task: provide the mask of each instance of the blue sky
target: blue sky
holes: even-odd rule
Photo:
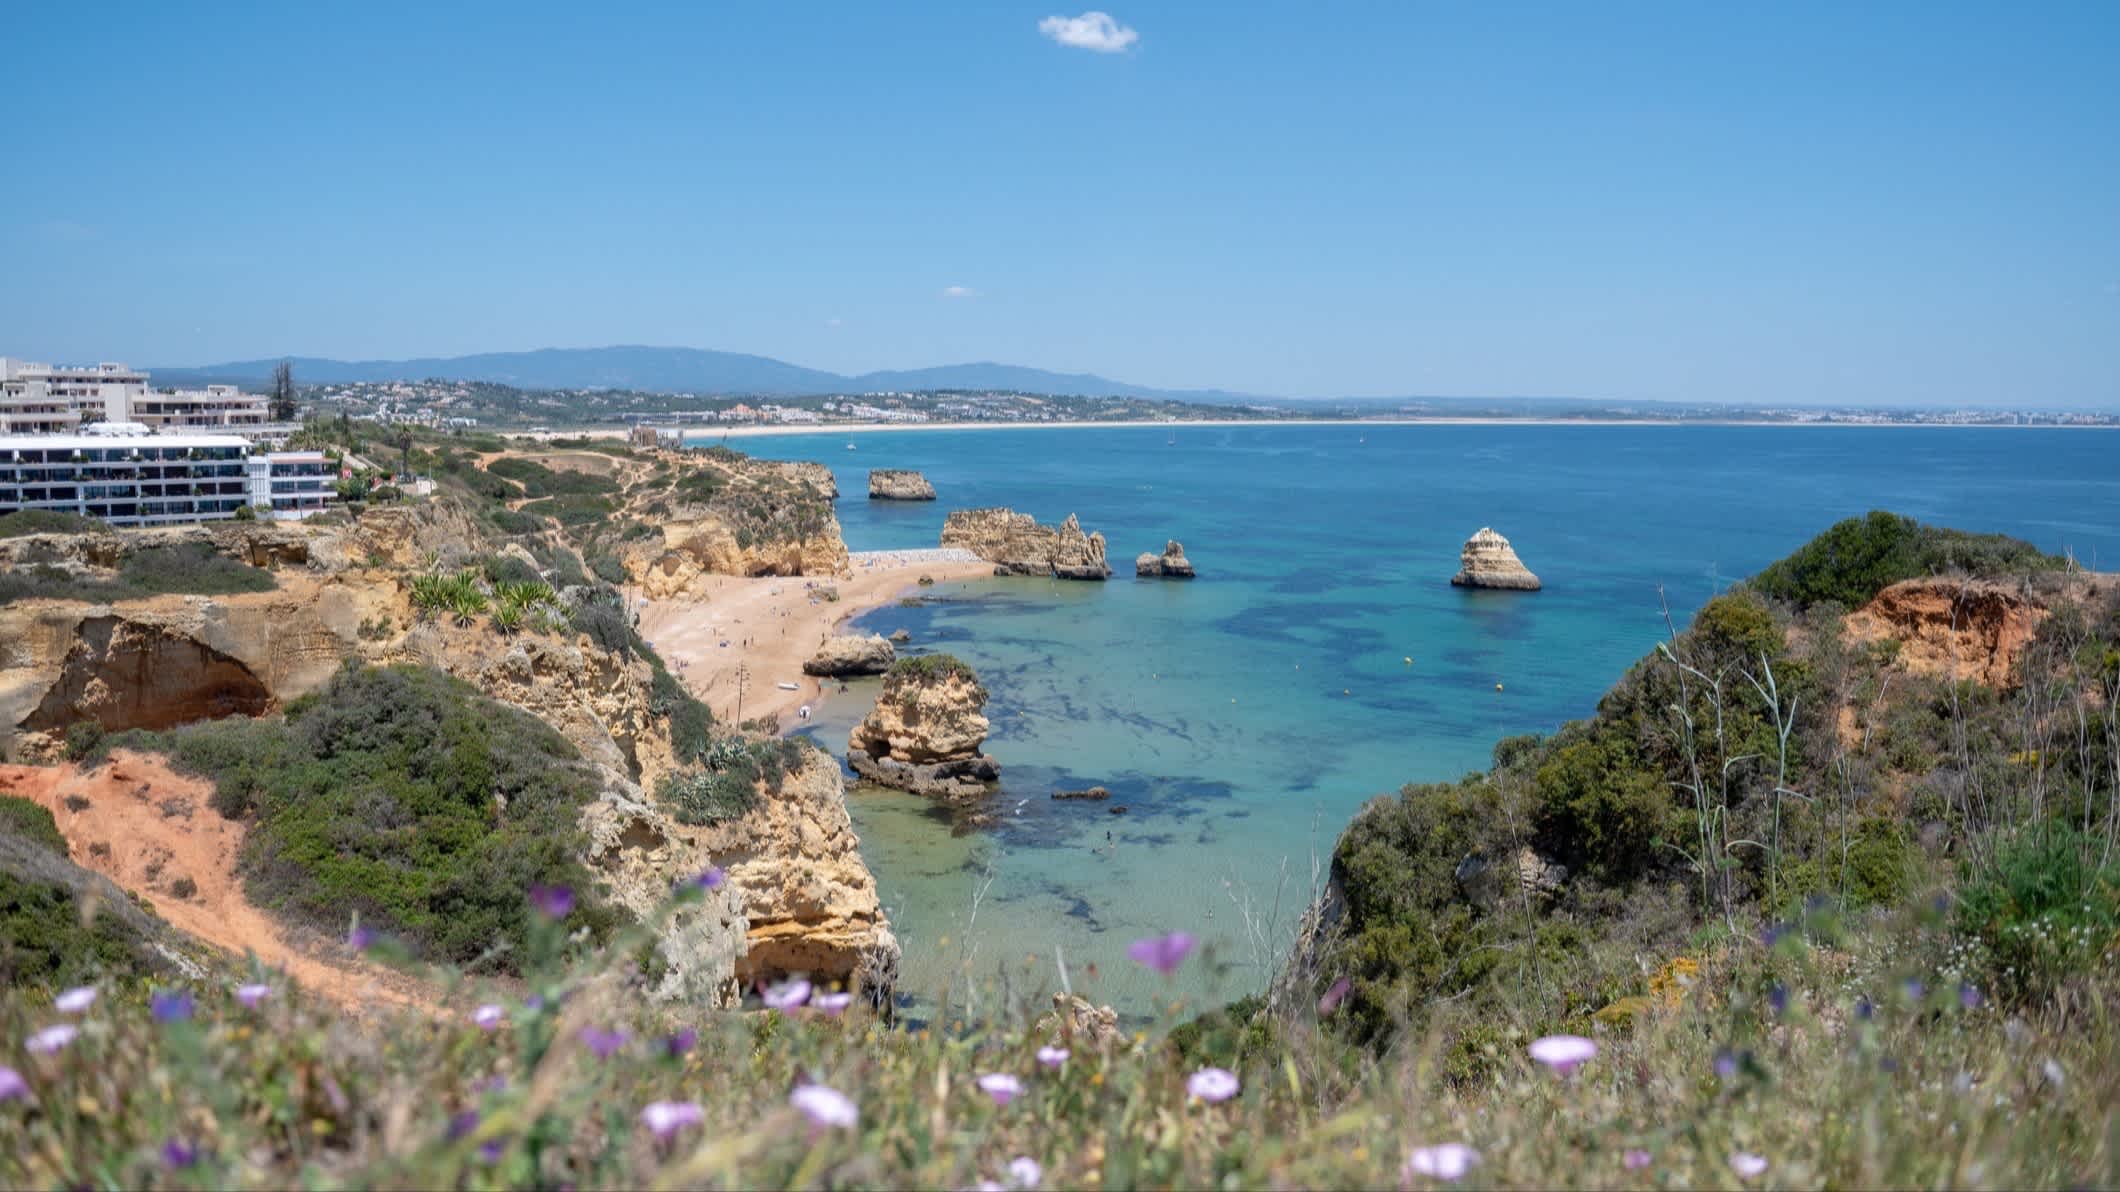
[[[1039,26],[1086,10],[1010,2],[774,3],[739,4],[15,4],[0,16],[7,54],[0,118],[11,169],[0,195],[0,354],[174,365],[283,354],[388,357],[614,343],[676,344],[756,352],[842,372],[990,359],[1156,383],[1292,395],[1563,394],[1622,399],[2120,406],[2120,4],[1215,4],[1110,0],[1116,53],[1062,43]]]

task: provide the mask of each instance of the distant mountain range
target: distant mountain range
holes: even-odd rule
[[[305,357],[288,358],[299,384],[439,379],[492,382],[527,389],[609,388],[659,393],[788,397],[825,394],[947,389],[1002,390],[1039,394],[1138,397],[1180,401],[1229,402],[1256,400],[1245,395],[1211,390],[1160,390],[1086,374],[1060,373],[1028,367],[983,362],[907,370],[887,370],[851,376],[808,368],[757,355],[678,347],[615,346],[595,348],[566,348],[396,360],[347,361]],[[149,371],[160,384],[249,383],[268,380],[281,357],[192,367],[155,367]]]

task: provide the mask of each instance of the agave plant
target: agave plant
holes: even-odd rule
[[[495,596],[502,604],[511,604],[524,608],[552,602],[556,595],[551,585],[538,581],[499,584],[495,590]]]
[[[422,617],[433,617],[449,606],[450,582],[440,575],[424,574],[413,577],[409,593],[415,609]]]
[[[473,585],[456,586],[448,593],[447,606],[457,626],[466,629],[473,624],[477,616],[487,611],[489,606],[489,599]]]
[[[525,628],[528,617],[524,604],[504,601],[493,608],[491,619],[493,627],[505,636],[513,636]]]

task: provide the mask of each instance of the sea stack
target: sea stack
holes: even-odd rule
[[[863,778],[912,793],[950,799],[983,797],[999,774],[999,764],[979,751],[990,724],[981,712],[988,695],[969,666],[951,656],[938,654],[902,659],[890,668],[874,708],[850,734],[847,763]]]
[[[1085,533],[1072,513],[1057,527],[1040,526],[1031,516],[1002,508],[950,511],[939,542],[943,547],[969,550],[980,559],[994,564],[996,576],[1034,576],[1099,581],[1109,578],[1111,570],[1106,561],[1106,542],[1102,533]]]
[[[895,650],[891,642],[880,636],[872,635],[835,635],[821,645],[816,655],[803,664],[803,673],[813,676],[837,677],[880,674],[888,670],[895,660]]]
[[[876,469],[869,472],[869,500],[930,501],[938,498],[935,489],[922,473],[916,470]]]
[[[1507,539],[1490,528],[1483,527],[1467,540],[1461,555],[1461,570],[1450,580],[1453,585],[1464,587],[1509,590],[1535,591],[1541,588],[1541,581],[1523,565]]]
[[[1175,540],[1169,540],[1161,555],[1145,552],[1136,557],[1136,577],[1191,579],[1195,577],[1194,567],[1186,557],[1182,544]]]

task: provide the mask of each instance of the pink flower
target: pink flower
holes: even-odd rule
[[[1336,980],[1318,1002],[1317,1009],[1320,1016],[1331,1016],[1352,989],[1351,979],[1343,977]]]
[[[269,985],[262,983],[246,983],[235,990],[235,997],[244,1007],[254,1009],[271,995],[272,990]]]
[[[1533,1042],[1528,1049],[1532,1058],[1565,1076],[1598,1054],[1598,1045],[1589,1039],[1573,1035],[1556,1035],[1543,1037]]]
[[[805,1115],[818,1128],[853,1128],[858,1122],[858,1111],[854,1102],[844,1094],[824,1085],[799,1085],[790,1095],[790,1104]]]
[[[828,1016],[836,1016],[843,1012],[851,1003],[853,996],[850,992],[821,993],[813,997],[810,1003],[812,1007]]]
[[[57,1024],[38,1031],[29,1036],[25,1042],[25,1047],[32,1055],[51,1055],[70,1044],[78,1034],[78,1028],[70,1024]]]
[[[1011,1161],[1008,1167],[1010,1182],[1015,1188],[1028,1189],[1037,1188],[1042,1181],[1042,1167],[1034,1158],[1027,1156],[1019,1156]]]
[[[1059,1069],[1071,1056],[1068,1048],[1052,1045],[1040,1046],[1035,1055],[1039,1063],[1048,1069]]]
[[[64,1014],[82,1014],[94,1004],[98,994],[93,985],[68,989],[57,996],[54,1001],[55,1008]]]
[[[685,1127],[704,1124],[704,1115],[701,1106],[695,1102],[656,1101],[649,1104],[641,1111],[640,1120],[657,1138],[666,1140]]]
[[[812,990],[811,982],[799,978],[767,988],[761,996],[766,1007],[779,1011],[786,1011],[801,1007],[809,1000]]]
[[[27,1099],[30,1095],[29,1085],[19,1072],[10,1067],[0,1066],[0,1102],[22,1099]]]
[[[1750,1181],[1765,1173],[1769,1166],[1768,1160],[1760,1155],[1746,1152],[1737,1152],[1730,1156],[1728,1162],[1732,1170],[1742,1179]]]
[[[978,1087],[989,1095],[997,1106],[1004,1106],[1021,1093],[1023,1087],[1020,1080],[1014,1075],[1005,1073],[990,1073],[978,1077],[976,1083]]]
[[[1623,1166],[1629,1170],[1639,1170],[1649,1167],[1653,1161],[1652,1157],[1648,1151],[1641,1149],[1627,1149],[1622,1156]]]
[[[1155,970],[1167,977],[1173,974],[1183,963],[1197,944],[1196,937],[1184,932],[1174,932],[1167,935],[1136,940],[1128,948],[1128,956],[1138,963]]]
[[[1212,1103],[1223,1102],[1236,1095],[1241,1087],[1236,1075],[1229,1071],[1218,1067],[1206,1067],[1195,1072],[1188,1078],[1187,1089],[1192,1098]]]
[[[1462,1143],[1452,1142],[1417,1148],[1411,1152],[1405,1166],[1406,1173],[1444,1181],[1455,1181],[1462,1178],[1481,1161],[1479,1153],[1471,1147]]]
[[[495,1004],[485,1004],[477,1007],[471,1014],[472,1021],[481,1029],[489,1032],[498,1028],[505,1020],[505,1012],[502,1006]]]

